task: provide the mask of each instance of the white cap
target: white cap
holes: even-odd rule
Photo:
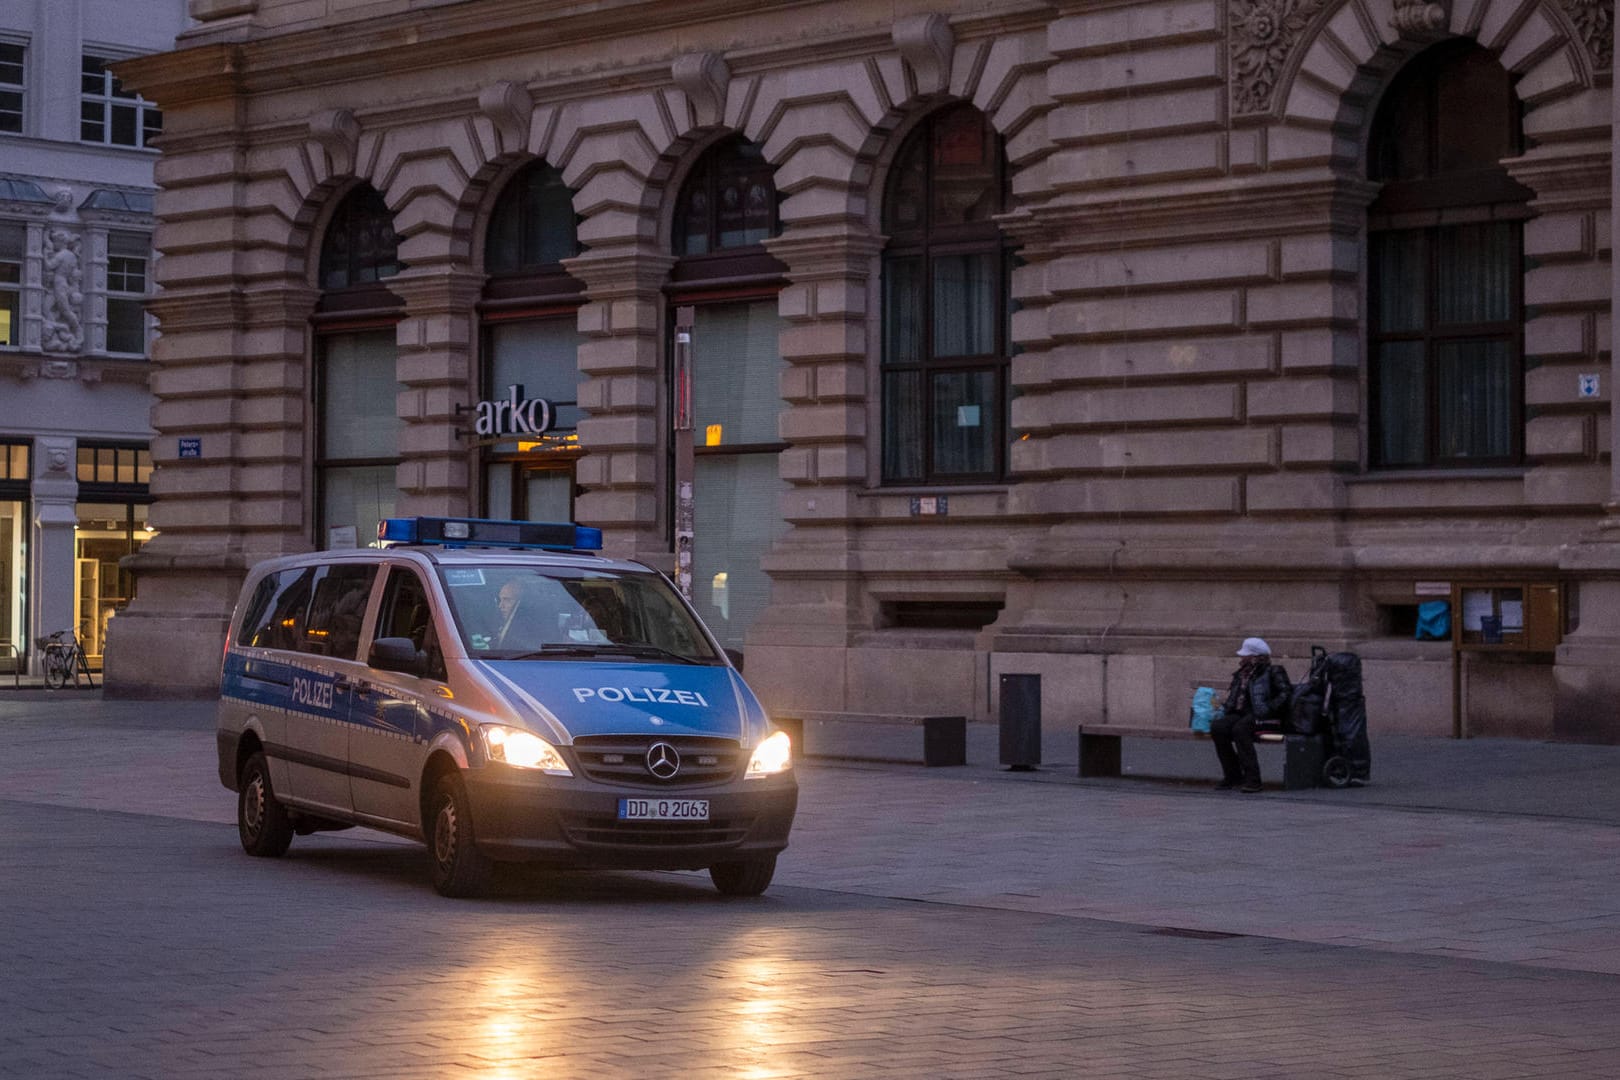
[[[1271,652],[1269,646],[1263,639],[1256,637],[1245,638],[1236,654],[1241,657],[1260,655],[1269,656]]]

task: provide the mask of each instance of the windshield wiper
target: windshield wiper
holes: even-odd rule
[[[703,664],[702,660],[677,653],[649,643],[603,643],[599,644],[581,643],[556,643],[546,645],[538,650],[501,658],[513,660],[525,660],[569,656],[620,656],[665,659],[682,664]]]

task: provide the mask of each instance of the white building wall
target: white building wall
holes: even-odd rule
[[[23,652],[37,636],[74,623],[77,446],[85,440],[145,443],[152,437],[149,362],[143,357],[107,353],[107,235],[111,230],[150,234],[155,150],[81,141],[81,69],[85,53],[115,59],[168,50],[189,23],[186,0],[0,0],[0,42],[25,47],[22,132],[0,132],[0,179],[30,184],[45,198],[19,197],[9,185],[0,190],[0,222],[26,228],[17,345],[0,347],[0,441],[28,443],[32,452],[24,517],[29,525],[3,563],[8,573],[25,572],[10,589],[10,611],[0,613],[0,638],[12,637]],[[51,256],[65,246],[77,277],[60,270],[62,289],[53,293],[61,262]],[[126,205],[91,204],[97,191],[135,197]],[[58,317],[64,302],[78,321]]]

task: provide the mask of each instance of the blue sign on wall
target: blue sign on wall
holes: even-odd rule
[[[178,457],[182,459],[189,458],[200,458],[202,454],[200,436],[191,438],[178,438]]]

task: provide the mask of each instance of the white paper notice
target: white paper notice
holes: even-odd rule
[[[1524,626],[1523,609],[1523,602],[1516,600],[1501,600],[1500,605],[1500,610],[1503,631],[1522,631]]]
[[[1494,614],[1491,593],[1486,590],[1464,590],[1462,594],[1463,630],[1478,631],[1482,629],[1481,619]]]

